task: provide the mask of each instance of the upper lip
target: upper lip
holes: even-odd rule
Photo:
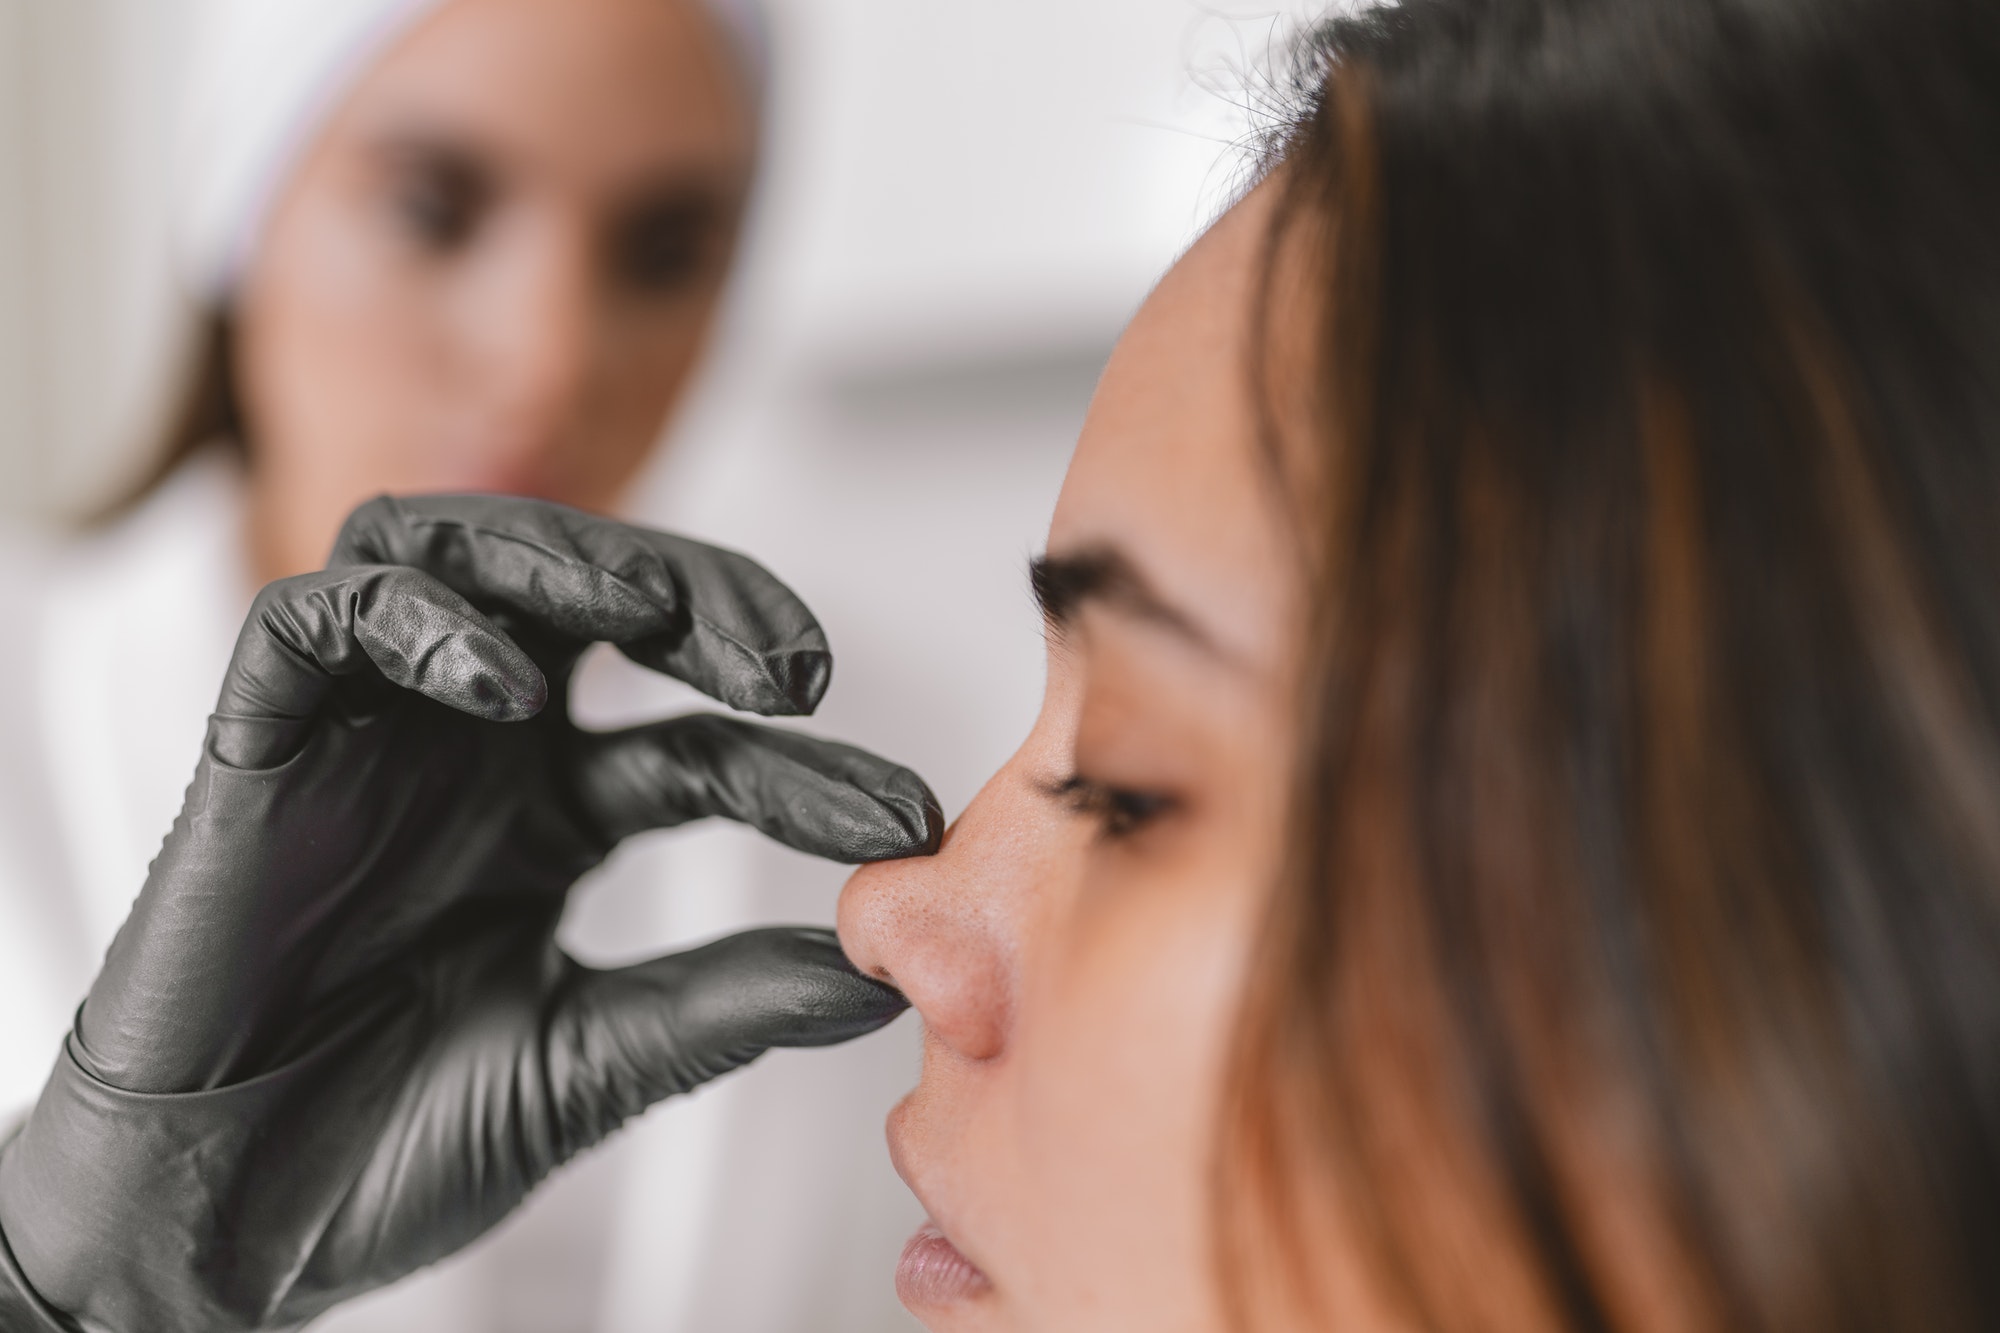
[[[920,1165],[914,1158],[914,1150],[909,1147],[904,1124],[911,1098],[906,1096],[890,1113],[886,1125],[886,1135],[893,1168],[923,1207],[932,1225],[975,1266],[985,1271],[984,1265],[969,1253],[960,1242],[955,1226],[948,1216],[942,1215],[934,1199],[928,1195],[919,1179]]]

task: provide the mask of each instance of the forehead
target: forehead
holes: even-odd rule
[[[408,120],[485,137],[495,144],[567,162],[635,165],[678,151],[748,153],[755,143],[749,89],[726,38],[701,0],[449,0],[392,46],[358,84],[341,118],[356,128],[395,127]]]
[[[1281,637],[1293,592],[1284,518],[1260,455],[1249,370],[1257,268],[1270,209],[1269,190],[1260,187],[1223,217],[1160,282],[1118,343],[1091,405],[1051,526],[1049,549],[1055,556],[1106,545],[1125,552],[1154,589],[1195,615],[1222,645],[1250,660],[1265,660]]]

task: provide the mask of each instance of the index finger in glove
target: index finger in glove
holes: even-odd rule
[[[458,594],[423,572],[401,567],[354,566],[278,580],[260,592],[241,632],[212,720],[210,745],[219,760],[241,768],[267,767],[289,758],[337,679],[372,667],[387,680],[463,712],[499,722],[534,716],[547,700],[547,682],[531,658]]]
[[[571,640],[615,642],[632,660],[680,679],[733,707],[769,715],[806,714],[816,708],[831,675],[831,658],[823,631],[798,597],[764,567],[742,555],[543,501],[514,497],[476,496],[380,497],[355,510],[342,530],[329,564],[394,563],[424,569],[478,605],[503,610]]]
[[[797,850],[845,863],[882,860],[934,853],[942,837],[943,819],[938,799],[914,772],[862,749],[715,715],[693,715],[623,731],[582,735],[572,763],[572,777],[577,799],[611,840],[714,815],[744,823]]]

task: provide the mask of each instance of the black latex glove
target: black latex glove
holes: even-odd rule
[[[598,639],[737,708],[770,715],[811,712],[831,671],[825,637],[797,597],[747,558],[535,501],[457,497],[370,503],[350,518],[327,571],[275,583],[261,594],[239,640],[187,799],[25,1128],[0,1155],[0,1328],[201,1331],[289,1326],[459,1248],[501,1219],[548,1172],[647,1106],[779,1047],[831,1044],[877,1028],[903,1008],[900,995],[854,973],[825,930],[765,929],[626,969],[592,971],[565,957],[552,940],[568,888],[627,834],[712,814],[738,819],[804,851],[851,862],[932,851],[942,828],[936,801],[916,775],[861,751],[717,716],[695,716],[608,735],[578,731],[566,715],[567,680],[582,649]]]

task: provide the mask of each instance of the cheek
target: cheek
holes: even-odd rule
[[[669,300],[642,302],[627,298],[608,298],[612,308],[603,317],[581,407],[587,418],[575,462],[599,484],[622,483],[642,463],[699,364],[722,295],[720,286],[711,292]]]
[[[1132,877],[1115,885],[1084,885],[1052,947],[1025,978],[1018,1046],[1024,1165],[1038,1183],[1049,1272],[1061,1273],[1065,1291],[1050,1294],[1068,1308],[1117,1306],[1119,1326],[1143,1317],[1163,1328],[1202,1326],[1214,1301],[1209,1280],[1209,1167],[1220,1091],[1252,933],[1265,890],[1260,858],[1216,849],[1176,865],[1170,877]]]
[[[445,294],[363,219],[337,200],[303,199],[275,220],[250,276],[240,328],[244,387],[260,451],[312,462],[315,471],[346,469],[375,475],[409,450],[412,426],[427,421],[437,399],[451,391],[445,376],[449,330]]]
[[[292,329],[324,329],[328,341],[366,335],[386,340],[382,360],[426,336],[437,325],[440,296],[436,282],[376,212],[379,207],[314,177],[301,182],[299,193],[273,217],[254,267],[254,287],[271,295],[263,303],[272,324]]]

